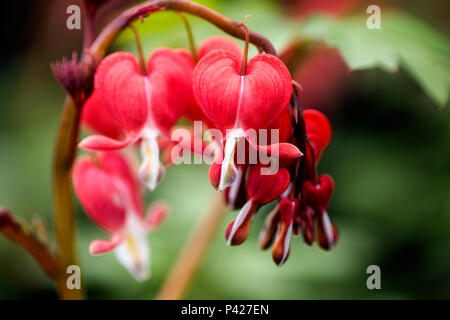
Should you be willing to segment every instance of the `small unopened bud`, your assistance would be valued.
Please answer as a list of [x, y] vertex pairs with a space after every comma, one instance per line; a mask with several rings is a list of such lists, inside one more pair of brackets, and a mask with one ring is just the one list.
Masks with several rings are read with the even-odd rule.
[[50, 65], [53, 72], [58, 81], [59, 81], [74, 100], [77, 106], [81, 106], [90, 95], [93, 89], [93, 80], [97, 64], [94, 58], [88, 55], [80, 62], [78, 62], [78, 55], [75, 51], [70, 60], [64, 57], [61, 62], [55, 62]]

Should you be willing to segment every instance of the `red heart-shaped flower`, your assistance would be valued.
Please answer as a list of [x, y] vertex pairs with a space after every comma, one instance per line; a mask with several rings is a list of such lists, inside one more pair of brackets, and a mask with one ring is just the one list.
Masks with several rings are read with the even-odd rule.
[[292, 87], [290, 74], [283, 62], [274, 56], [266, 54], [259, 54], [249, 61], [246, 74], [240, 74], [240, 60], [232, 52], [221, 50], [216, 50], [203, 57], [194, 69], [193, 80], [193, 89], [196, 100], [203, 112], [216, 127], [226, 133], [226, 129], [259, 129], [266, 128], [278, 117], [288, 104], [292, 93]]

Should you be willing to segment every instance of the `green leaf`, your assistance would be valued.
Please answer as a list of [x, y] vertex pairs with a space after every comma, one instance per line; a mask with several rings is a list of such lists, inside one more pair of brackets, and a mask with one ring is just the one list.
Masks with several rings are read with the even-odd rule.
[[300, 28], [300, 35], [322, 40], [339, 50], [351, 69], [356, 70], [368, 69], [378, 67], [390, 72], [395, 72], [401, 67], [409, 73], [419, 84], [430, 98], [441, 108], [445, 106], [449, 98], [450, 80], [450, 45], [447, 38], [413, 17], [404, 13], [392, 11], [381, 16], [381, 29], [368, 29], [365, 24], [368, 16], [362, 15], [349, 17], [342, 19], [334, 19], [329, 17], [317, 16], [311, 18]]

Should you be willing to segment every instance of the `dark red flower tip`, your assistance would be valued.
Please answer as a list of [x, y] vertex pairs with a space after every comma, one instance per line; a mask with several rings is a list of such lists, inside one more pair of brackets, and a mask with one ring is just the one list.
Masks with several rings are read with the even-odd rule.
[[278, 228], [278, 224], [280, 219], [280, 208], [278, 203], [275, 207], [269, 214], [266, 218], [264, 227], [259, 236], [259, 242], [260, 248], [264, 250], [268, 248], [272, 245], [273, 242]]
[[239, 245], [243, 243], [247, 238], [249, 234], [253, 218], [259, 207], [251, 200], [249, 200], [240, 211], [236, 218], [231, 221], [227, 227], [225, 233], [225, 238], [228, 245]]
[[309, 205], [315, 210], [320, 212], [327, 210], [330, 200], [334, 190], [334, 182], [331, 176], [327, 175], [321, 175], [317, 181], [317, 184], [315, 184], [311, 181], [304, 181], [303, 188], [304, 200]]
[[235, 180], [231, 186], [225, 189], [224, 193], [225, 201], [229, 208], [234, 209], [239, 209], [243, 207], [247, 201], [246, 184], [246, 172], [247, 166], [243, 165], [237, 165], [237, 174]]
[[317, 225], [317, 239], [320, 247], [326, 250], [330, 250], [336, 245], [339, 236], [337, 228], [332, 224], [326, 211], [319, 214]]
[[305, 243], [309, 244], [307, 245], [312, 245], [315, 239], [315, 233], [314, 214], [314, 210], [309, 206], [305, 206], [300, 210], [299, 215], [299, 227]]
[[278, 237], [275, 241], [272, 251], [272, 257], [275, 263], [279, 266], [283, 265], [286, 261], [289, 256], [290, 252], [290, 241], [292, 234], [295, 214], [298, 210], [299, 203], [297, 199], [290, 200], [289, 198], [285, 197], [280, 201], [280, 216]]
[[289, 185], [290, 181], [290, 176], [288, 170], [284, 168], [279, 168], [277, 172], [270, 172], [269, 168], [262, 166], [255, 165], [250, 167], [249, 169], [247, 181], [247, 198], [253, 200], [255, 204], [262, 205], [270, 202], [280, 197], [285, 192]]

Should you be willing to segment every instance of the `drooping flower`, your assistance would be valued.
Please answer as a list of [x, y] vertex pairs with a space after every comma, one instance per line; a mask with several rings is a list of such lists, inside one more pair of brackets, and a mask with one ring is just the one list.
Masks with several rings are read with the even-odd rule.
[[313, 183], [312, 181], [306, 181], [303, 187], [305, 206], [312, 208], [314, 212], [314, 216], [317, 221], [317, 239], [320, 246], [325, 250], [329, 250], [336, 244], [338, 237], [338, 233], [336, 227], [331, 222], [328, 213], [328, 207], [334, 188], [334, 180], [328, 175], [323, 175], [318, 178], [317, 183]]
[[[218, 187], [221, 191], [231, 185], [236, 178], [237, 172], [234, 161], [234, 155], [238, 141], [244, 138], [258, 150], [262, 150], [249, 133], [268, 128], [281, 114], [287, 108], [292, 92], [291, 78], [285, 65], [276, 57], [266, 54], [259, 54], [250, 60], [243, 74], [240, 59], [232, 52], [225, 50], [216, 50], [203, 57], [195, 67], [193, 77], [193, 89], [196, 100], [205, 115], [215, 127], [222, 132], [224, 149], [223, 156], [215, 161], [220, 167], [220, 177]], [[301, 156], [301, 152], [293, 144], [280, 143], [275, 145], [280, 157], [297, 158]], [[264, 151], [270, 154], [272, 146], [265, 146]], [[218, 171], [212, 165], [212, 171]]]
[[[301, 161], [305, 161], [303, 171], [291, 171], [291, 181], [290, 188], [282, 195], [272, 211], [267, 217], [264, 228], [260, 234], [259, 242], [262, 249], [268, 249], [273, 243], [272, 256], [275, 263], [279, 266], [283, 265], [290, 253], [290, 244], [292, 236], [302, 234], [305, 242], [310, 245], [316, 240], [322, 249], [330, 250], [336, 243], [338, 238], [337, 228], [331, 223], [328, 213], [328, 207], [334, 188], [334, 183], [331, 177], [327, 175], [323, 175], [317, 178], [316, 169], [323, 151], [327, 146], [331, 137], [331, 127], [326, 117], [319, 111], [308, 109], [303, 112], [306, 135], [305, 156]], [[301, 175], [296, 176], [296, 172]], [[296, 180], [300, 179], [299, 184]]]
[[124, 156], [114, 152], [108, 152], [92, 156], [84, 156], [76, 162], [73, 172], [73, 182], [75, 191], [88, 216], [101, 228], [110, 234], [110, 238], [94, 240], [90, 245], [89, 250], [92, 255], [96, 255], [114, 251], [119, 262], [139, 281], [145, 281], [150, 276], [150, 251], [146, 236], [147, 232], [152, 231], [161, 224], [167, 213], [167, 207], [162, 203], [155, 203], [144, 213], [140, 185], [138, 180]]
[[159, 48], [151, 53], [148, 59], [147, 68], [147, 73], [143, 74], [136, 59], [130, 52], [116, 52], [106, 57], [100, 64], [95, 75], [93, 97], [89, 100], [92, 109], [102, 109], [99, 114], [108, 114], [107, 118], [113, 120], [113, 131], [110, 126], [100, 122], [110, 122], [96, 117], [89, 117], [89, 112], [85, 118], [90, 120], [90, 126], [100, 130], [101, 135], [93, 135], [86, 138], [80, 143], [80, 147], [89, 151], [109, 151], [123, 148], [136, 142], [140, 144], [142, 163], [139, 173], [141, 179], [151, 191], [155, 188], [164, 171], [159, 159], [159, 148], [157, 140], [161, 135], [169, 136], [170, 130], [182, 113], [188, 102], [186, 98], [191, 95], [191, 74], [193, 67], [193, 63], [189, 53], [183, 49], [174, 50], [166, 48]]

